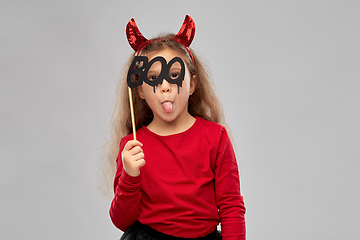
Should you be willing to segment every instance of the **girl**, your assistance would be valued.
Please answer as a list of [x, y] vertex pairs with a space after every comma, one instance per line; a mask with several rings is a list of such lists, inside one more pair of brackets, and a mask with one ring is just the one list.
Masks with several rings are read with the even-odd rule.
[[[135, 52], [126, 67], [130, 72], [139, 70], [136, 74], [120, 79], [120, 89], [112, 121], [113, 129], [112, 140], [108, 145], [108, 159], [111, 165], [109, 175], [115, 176], [114, 185], [115, 194], [110, 209], [110, 216], [115, 226], [125, 232], [121, 239], [217, 239], [245, 239], [245, 209], [240, 190], [238, 168], [232, 145], [225, 128], [218, 123], [223, 123], [223, 116], [220, 106], [210, 84], [209, 78], [200, 61], [189, 47], [194, 35], [194, 21], [187, 15], [178, 35], [170, 34], [149, 40], [143, 38], [132, 18], [127, 27], [128, 40]], [[136, 141], [132, 133], [131, 118], [128, 93], [128, 86], [133, 87], [136, 130]], [[221, 222], [221, 234], [215, 228]], [[116, 169], [116, 173], [112, 174], [111, 169]]]

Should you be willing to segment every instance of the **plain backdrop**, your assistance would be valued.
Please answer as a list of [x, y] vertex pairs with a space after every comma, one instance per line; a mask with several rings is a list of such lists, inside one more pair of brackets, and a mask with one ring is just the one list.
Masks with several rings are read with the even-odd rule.
[[150, 38], [164, 32], [177, 33], [187, 13], [196, 21], [196, 32], [192, 47], [207, 64], [213, 75], [217, 93], [223, 104], [228, 125], [234, 137], [241, 176], [241, 190], [246, 204], [247, 240], [271, 239], [284, 240], [295, 239], [360, 239], [359, 177], [360, 143], [360, 2], [355, 0], [314, 0], [292, 1], [285, 0], [221, 1], [135, 1], [73, 0], [53, 1], [49, 0], [13, 1], [0, 0], [0, 195], [0, 239], [118, 239], [122, 233], [112, 225], [108, 212], [110, 201], [99, 192], [98, 167], [115, 93], [115, 84], [121, 68], [132, 52], [125, 36], [125, 25], [134, 17], [143, 35]]

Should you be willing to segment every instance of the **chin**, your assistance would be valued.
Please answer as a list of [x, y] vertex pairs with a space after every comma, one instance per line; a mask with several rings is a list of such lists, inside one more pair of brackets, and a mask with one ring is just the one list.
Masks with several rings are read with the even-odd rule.
[[177, 119], [178, 115], [177, 117], [175, 113], [165, 113], [165, 114], [161, 116], [161, 119], [164, 121], [168, 122], [172, 122]]

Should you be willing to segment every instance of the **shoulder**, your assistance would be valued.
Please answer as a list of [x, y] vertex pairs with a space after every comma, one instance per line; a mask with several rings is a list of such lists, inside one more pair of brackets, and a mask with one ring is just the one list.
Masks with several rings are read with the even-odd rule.
[[215, 122], [209, 121], [204, 119], [200, 117], [196, 117], [198, 123], [198, 127], [197, 127], [203, 137], [209, 137], [215, 139], [228, 138], [228, 134], [225, 126], [222, 125]]
[[120, 141], [120, 148], [122, 149], [126, 143], [130, 140], [134, 139], [133, 136], [133, 134], [129, 134], [129, 135], [123, 137]]
[[[120, 148], [122, 149], [128, 141], [133, 140], [134, 138], [134, 136], [132, 132], [131, 134], [129, 134], [121, 138], [120, 143]], [[140, 139], [143, 134], [144, 136], [144, 127], [141, 128], [136, 131], [137, 140], [139, 137]]]
[[210, 132], [220, 132], [218, 133], [226, 132], [226, 128], [222, 125], [215, 122], [209, 121], [204, 119], [200, 117], [196, 117], [196, 118], [198, 122], [199, 127], [203, 129], [204, 130], [208, 130]]

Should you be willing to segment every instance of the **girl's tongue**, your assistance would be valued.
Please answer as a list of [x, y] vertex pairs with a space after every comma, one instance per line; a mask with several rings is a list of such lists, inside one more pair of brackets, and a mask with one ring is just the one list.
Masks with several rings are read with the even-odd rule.
[[173, 103], [171, 102], [170, 102], [166, 101], [168, 102], [163, 102], [162, 104], [162, 108], [164, 109], [166, 113], [170, 113], [171, 112], [173, 107]]

